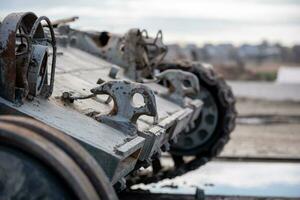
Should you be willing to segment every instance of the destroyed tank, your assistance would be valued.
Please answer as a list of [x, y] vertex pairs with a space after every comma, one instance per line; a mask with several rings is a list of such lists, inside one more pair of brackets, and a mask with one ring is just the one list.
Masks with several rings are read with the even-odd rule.
[[[170, 91], [167, 95], [174, 102], [179, 105], [182, 105], [181, 98], [186, 97], [194, 99], [200, 99], [203, 104], [201, 113], [184, 131], [184, 133], [179, 135], [177, 142], [171, 144], [169, 153], [170, 153], [175, 165], [169, 169], [161, 165], [159, 158], [153, 161], [154, 174], [141, 174], [139, 178], [135, 177], [134, 183], [141, 182], [145, 183], [155, 182], [167, 178], [171, 178], [180, 175], [197, 168], [218, 155], [229, 140], [229, 136], [235, 126], [235, 119], [237, 114], [235, 106], [235, 99], [231, 89], [226, 83], [223, 78], [216, 73], [211, 65], [206, 63], [167, 59], [168, 55], [168, 48], [163, 42], [163, 36], [162, 31], [158, 31], [155, 37], [151, 38], [146, 30], [132, 29], [123, 35], [104, 31], [101, 32], [93, 31], [84, 32], [77, 30], [66, 28], [69, 26], [61, 26], [61, 29], [68, 29], [69, 37], [73, 42], [72, 46], [102, 58], [124, 69], [125, 76], [135, 81], [142, 83], [156, 82], [167, 87]], [[191, 78], [181, 74], [182, 70], [194, 76], [200, 89], [195, 93], [187, 93], [182, 90], [177, 90], [182, 86], [187, 87], [192, 86]], [[164, 76], [164, 81], [158, 78]]]
[[[52, 24], [46, 16], [38, 17], [32, 12], [26, 13], [13, 13], [4, 18], [0, 26], [0, 199], [35, 199], [45, 197], [52, 199], [118, 199], [117, 193], [133, 184], [155, 182], [163, 179], [177, 176], [199, 167], [218, 154], [229, 139], [229, 134], [233, 130], [236, 113], [234, 105], [235, 101], [230, 88], [211, 68], [205, 68], [201, 63], [164, 63], [164, 56], [167, 52], [167, 47], [163, 44], [161, 31], [155, 38], [150, 38], [145, 31], [133, 29], [123, 36], [116, 35], [106, 32], [86, 32], [72, 29], [60, 22]], [[171, 168], [166, 168], [160, 163], [161, 153], [172, 156], [176, 165]], [[152, 172], [142, 170], [152, 165]]]

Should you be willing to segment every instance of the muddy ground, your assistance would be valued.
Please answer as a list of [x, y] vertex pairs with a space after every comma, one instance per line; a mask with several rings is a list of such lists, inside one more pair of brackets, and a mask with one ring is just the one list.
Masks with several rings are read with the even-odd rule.
[[236, 128], [231, 135], [231, 139], [220, 156], [231, 156], [254, 157], [283, 158], [295, 158], [300, 159], [300, 102], [288, 101], [274, 101], [239, 98], [237, 102], [237, 108], [239, 115]]

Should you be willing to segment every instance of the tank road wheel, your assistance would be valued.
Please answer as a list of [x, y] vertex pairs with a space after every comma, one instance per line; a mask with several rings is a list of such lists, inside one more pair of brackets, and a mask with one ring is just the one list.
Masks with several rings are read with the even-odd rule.
[[163, 63], [157, 68], [161, 71], [169, 69], [179, 69], [193, 73], [198, 77], [200, 86], [200, 93], [190, 97], [201, 99], [204, 104], [202, 109], [202, 113], [196, 121], [189, 128], [185, 133], [180, 134], [177, 142], [171, 145], [170, 153], [174, 162], [175, 166], [171, 167], [163, 166], [159, 158], [155, 159], [152, 163], [153, 172], [142, 174], [144, 173], [140, 173], [135, 174], [128, 179], [128, 185], [143, 183], [147, 184], [160, 181], [161, 179], [172, 178], [184, 174], [201, 166], [219, 154], [229, 139], [229, 135], [233, 130], [235, 126], [235, 121], [237, 113], [235, 107], [235, 99], [231, 89], [222, 78], [218, 76], [211, 68], [207, 68], [198, 63]]
[[[171, 153], [177, 167], [183, 166], [185, 172], [196, 168], [205, 163], [212, 158], [217, 156], [222, 150], [225, 144], [228, 142], [230, 133], [232, 132], [235, 126], [235, 119], [237, 114], [235, 106], [235, 99], [231, 89], [222, 78], [215, 73], [212, 68], [207, 68], [199, 63], [185, 63], [167, 64], [165, 63], [160, 66], [161, 70], [172, 69], [180, 69], [194, 73], [198, 77], [200, 85], [200, 93], [192, 98], [200, 98], [204, 103], [200, 117], [194, 122], [195, 126], [191, 128], [186, 132], [180, 135], [177, 143], [171, 146]], [[188, 164], [184, 163], [183, 156], [196, 156], [196, 158]]]
[[41, 199], [45, 198], [50, 199], [88, 199], [92, 200], [97, 199], [105, 200], [118, 199], [104, 172], [89, 153], [75, 141], [66, 135], [50, 127], [31, 119], [9, 116], [0, 116], [0, 199]]

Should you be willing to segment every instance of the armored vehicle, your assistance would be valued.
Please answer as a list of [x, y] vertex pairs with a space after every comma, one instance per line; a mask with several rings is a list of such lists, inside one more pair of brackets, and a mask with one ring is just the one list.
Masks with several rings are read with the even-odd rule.
[[[68, 34], [71, 41], [72, 39], [72, 46], [104, 59], [124, 69], [125, 76], [135, 81], [149, 85], [149, 82], [155, 82], [168, 88], [172, 92], [166, 93], [170, 100], [182, 106], [182, 97], [185, 96], [194, 99], [200, 99], [204, 105], [202, 107], [201, 114], [185, 129], [183, 134], [179, 135], [177, 142], [171, 144], [169, 153], [170, 153], [174, 162], [175, 166], [170, 169], [164, 168], [158, 160], [154, 160], [155, 175], [142, 176], [142, 180], [137, 179], [143, 183], [156, 181], [166, 178], [171, 178], [187, 172], [196, 168], [202, 165], [212, 158], [217, 156], [229, 139], [229, 136], [235, 126], [236, 111], [235, 106], [235, 99], [231, 89], [222, 78], [213, 69], [209, 64], [184, 60], [176, 60], [168, 59], [168, 48], [163, 42], [163, 36], [162, 31], [158, 31], [155, 37], [149, 37], [147, 30], [131, 29], [123, 35], [104, 31], [100, 32], [96, 31], [83, 32], [78, 30], [71, 29], [67, 26], [62, 25], [60, 29], [64, 30], [68, 29]], [[198, 82], [193, 84], [199, 84], [200, 89], [195, 93], [189, 93], [178, 89], [182, 85], [187, 87], [193, 85], [190, 77], [181, 75], [182, 70], [191, 76], [194, 75]], [[194, 159], [186, 158], [191, 156], [194, 156]], [[164, 81], [159, 78], [165, 76]], [[177, 80], [175, 84], [174, 79]]]
[[[201, 63], [169, 63], [164, 61], [164, 56], [167, 52], [167, 47], [163, 44], [161, 31], [155, 38], [150, 38], [145, 30], [133, 29], [123, 36], [116, 35], [106, 32], [86, 32], [75, 30], [64, 24], [56, 23], [54, 29], [47, 16], [37, 17], [33, 12], [13, 13], [4, 18], [0, 26], [0, 168], [0, 199], [35, 199], [45, 197], [52, 199], [117, 199], [117, 193], [134, 184], [154, 182], [166, 178], [177, 176], [199, 167], [218, 154], [229, 139], [229, 134], [233, 130], [236, 114], [234, 106], [235, 101], [231, 90], [221, 78], [214, 73], [212, 68], [205, 68]], [[167, 168], [160, 163], [162, 153], [174, 159], [174, 166]], [[151, 165], [152, 170], [143, 170]]]

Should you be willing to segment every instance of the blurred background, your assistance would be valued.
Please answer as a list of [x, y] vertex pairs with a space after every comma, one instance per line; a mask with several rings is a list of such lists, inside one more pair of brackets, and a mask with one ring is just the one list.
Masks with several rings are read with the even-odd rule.
[[53, 20], [73, 16], [80, 16], [79, 20], [72, 24], [73, 28], [100, 30], [106, 30], [122, 34], [132, 27], [144, 28], [153, 34], [162, 28], [164, 35], [164, 41], [171, 46], [170, 50], [180, 58], [199, 60], [212, 63], [227, 79], [252, 80], [260, 80], [273, 81], [277, 79], [277, 73], [280, 67], [289, 67], [300, 66], [300, 0], [294, 0], [212, 0], [208, 1], [190, 0], [184, 1], [162, 0], [101, 0], [79, 0], [75, 1], [65, 0], [40, 1], [32, 0], [22, 1], [18, 0], [1, 0], [0, 16], [5, 16], [12, 11], [32, 11], [38, 14], [48, 16]]
[[[300, 0], [211, 0], [207, 1], [197, 0], [101, 0], [79, 0], [75, 1], [63, 0], [40, 1], [30, 0], [0, 0], [0, 19], [12, 12], [23, 11], [32, 11], [39, 15], [46, 15], [52, 20], [75, 16], [80, 19], [70, 25], [74, 28], [124, 33], [129, 29], [135, 27], [148, 30], [152, 36], [160, 29], [164, 32], [164, 41], [169, 47], [168, 59], [175, 60], [191, 60], [211, 63], [214, 67], [228, 82], [237, 97], [237, 109], [239, 113], [236, 130], [231, 134], [231, 139], [218, 159], [197, 170], [175, 180], [175, 184], [200, 186], [209, 194], [221, 194], [288, 197], [300, 198], [300, 54]], [[174, 184], [161, 182], [159, 192], [164, 188], [163, 184]], [[157, 185], [149, 187], [154, 191], [158, 190]], [[188, 188], [180, 191], [188, 192]]]

